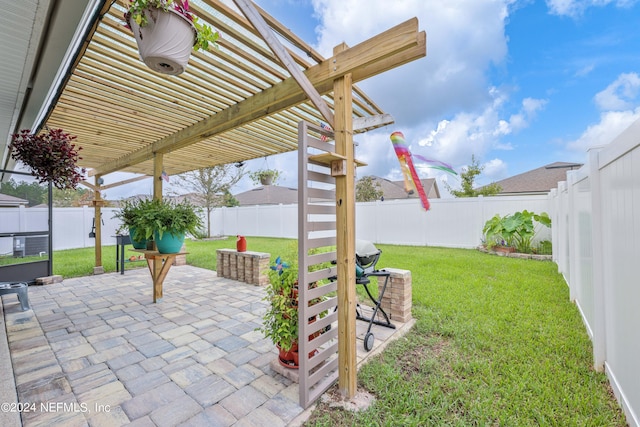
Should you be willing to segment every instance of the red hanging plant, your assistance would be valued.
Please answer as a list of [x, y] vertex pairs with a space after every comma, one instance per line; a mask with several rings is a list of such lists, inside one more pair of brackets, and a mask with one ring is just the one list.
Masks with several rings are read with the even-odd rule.
[[76, 137], [64, 132], [60, 129], [50, 129], [48, 133], [32, 134], [30, 130], [25, 129], [12, 136], [11, 149], [12, 158], [30, 167], [32, 175], [36, 177], [40, 183], [50, 182], [59, 189], [75, 189], [80, 181], [84, 179], [85, 168], [78, 170], [76, 166], [77, 161], [81, 159], [78, 155], [78, 151], [83, 149], [71, 143]]

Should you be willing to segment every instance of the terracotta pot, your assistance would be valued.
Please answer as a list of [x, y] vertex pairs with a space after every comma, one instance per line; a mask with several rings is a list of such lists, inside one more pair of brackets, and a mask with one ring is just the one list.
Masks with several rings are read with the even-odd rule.
[[278, 346], [279, 353], [278, 360], [281, 365], [287, 368], [294, 369], [299, 369], [298, 350], [298, 346], [295, 342], [291, 349], [287, 351], [285, 351]]

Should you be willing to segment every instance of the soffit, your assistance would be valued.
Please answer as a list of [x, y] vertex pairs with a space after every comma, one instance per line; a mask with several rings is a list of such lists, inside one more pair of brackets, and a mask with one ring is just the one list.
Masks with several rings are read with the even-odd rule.
[[4, 163], [9, 134], [13, 132], [25, 95], [27, 91], [40, 38], [43, 17], [47, 11], [49, 2], [44, 2], [36, 0], [26, 0], [18, 2], [2, 2], [2, 14], [0, 14], [0, 38], [3, 42], [0, 46], [0, 97], [0, 134], [4, 140], [0, 142], [0, 168]]

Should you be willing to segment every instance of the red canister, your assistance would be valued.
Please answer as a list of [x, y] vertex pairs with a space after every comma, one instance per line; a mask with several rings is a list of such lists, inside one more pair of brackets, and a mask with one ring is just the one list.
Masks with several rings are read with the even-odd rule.
[[247, 243], [245, 237], [240, 235], [237, 235], [237, 251], [240, 252], [245, 252], [247, 249]]

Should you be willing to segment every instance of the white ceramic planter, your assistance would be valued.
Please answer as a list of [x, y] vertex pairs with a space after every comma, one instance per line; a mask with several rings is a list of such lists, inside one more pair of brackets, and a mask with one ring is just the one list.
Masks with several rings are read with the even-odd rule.
[[138, 46], [140, 57], [145, 64], [156, 72], [171, 75], [179, 75], [185, 71], [195, 41], [196, 31], [192, 23], [185, 17], [173, 10], [166, 12], [160, 9], [151, 8], [144, 11], [148, 19], [148, 23], [145, 27], [141, 27], [132, 19], [128, 20]]

